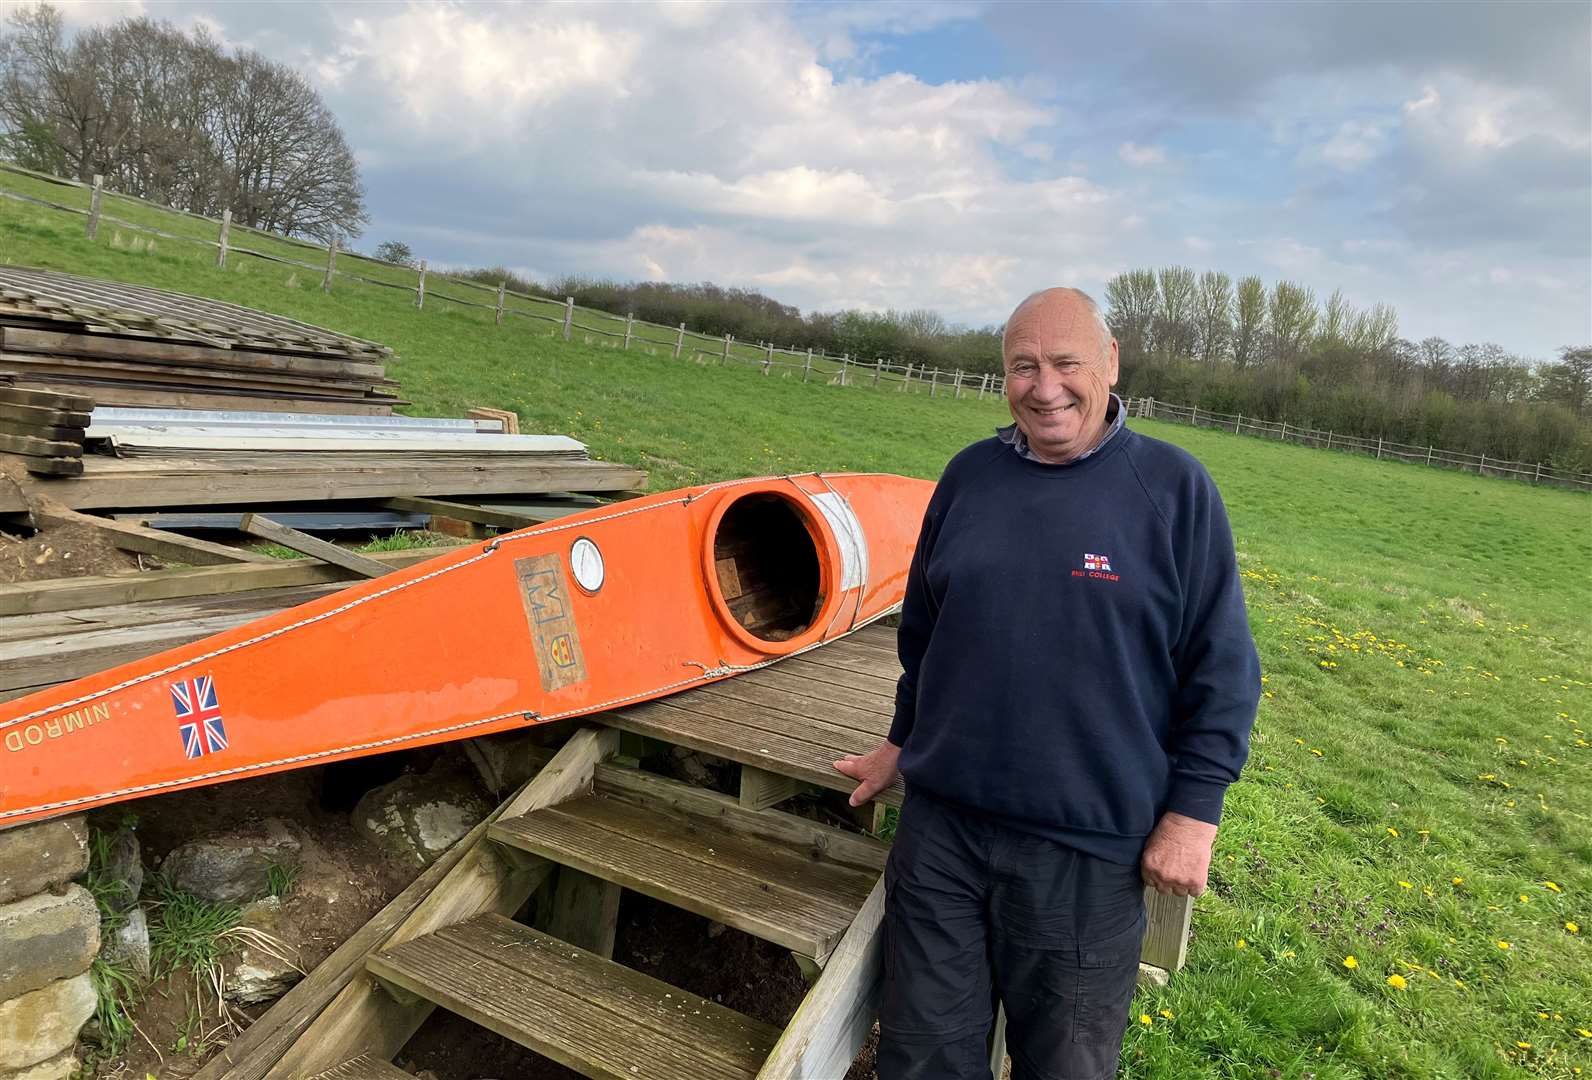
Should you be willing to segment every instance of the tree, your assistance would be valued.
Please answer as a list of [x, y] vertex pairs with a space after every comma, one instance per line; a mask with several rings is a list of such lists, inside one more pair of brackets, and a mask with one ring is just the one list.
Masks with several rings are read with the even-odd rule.
[[0, 40], [0, 148], [23, 165], [87, 180], [101, 173], [114, 190], [212, 217], [229, 208], [240, 224], [326, 239], [336, 234], [357, 235], [366, 218], [356, 164], [337, 124], [313, 88], [300, 75], [247, 49], [228, 54], [202, 27], [189, 36], [168, 23], [138, 17], [80, 31], [68, 40], [59, 12], [43, 5], [18, 9]]
[[1560, 349], [1560, 358], [1557, 363], [1546, 365], [1541, 369], [1537, 395], [1538, 399], [1562, 405], [1578, 416], [1585, 417], [1592, 408], [1592, 345], [1577, 347], [1565, 346]]
[[1167, 358], [1187, 358], [1192, 354], [1195, 336], [1195, 304], [1196, 278], [1193, 270], [1186, 267], [1167, 267], [1157, 272], [1158, 295], [1159, 299], [1155, 322], [1156, 352]]
[[1119, 354], [1124, 364], [1134, 364], [1149, 356], [1153, 343], [1152, 334], [1157, 302], [1157, 286], [1154, 270], [1131, 270], [1113, 277], [1106, 285], [1107, 321], [1119, 343]]
[[1273, 288], [1268, 301], [1268, 319], [1273, 360], [1290, 363], [1298, 361], [1312, 337], [1318, 318], [1315, 296], [1312, 290], [1289, 281], [1278, 281]]
[[1233, 340], [1233, 359], [1235, 368], [1242, 371], [1258, 364], [1262, 357], [1266, 326], [1267, 296], [1264, 284], [1258, 276], [1246, 276], [1238, 282], [1236, 298]]
[[1224, 356], [1232, 333], [1232, 317], [1233, 295], [1231, 278], [1226, 273], [1207, 271], [1200, 276], [1194, 302], [1197, 325], [1200, 361], [1209, 367]]
[[376, 247], [374, 257], [379, 260], [404, 266], [414, 266], [414, 258], [411, 248], [403, 241], [389, 240], [383, 242]]

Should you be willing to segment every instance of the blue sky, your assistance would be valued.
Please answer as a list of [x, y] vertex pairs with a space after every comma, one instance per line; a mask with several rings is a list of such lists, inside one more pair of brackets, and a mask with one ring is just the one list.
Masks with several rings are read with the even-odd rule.
[[931, 307], [962, 323], [998, 323], [1027, 292], [1061, 283], [1098, 291], [1122, 269], [1173, 264], [1303, 282], [1323, 297], [1339, 287], [1354, 304], [1392, 303], [1405, 336], [1493, 342], [1533, 359], [1592, 339], [1592, 6], [1580, 3], [705, 4], [182, 3], [70, 4], [69, 17], [83, 23], [139, 11], [186, 26], [202, 21], [224, 40], [300, 67], [332, 105], [361, 161], [372, 220], [360, 246], [401, 238], [434, 264], [504, 264], [543, 279], [569, 273], [752, 286], [804, 309]]

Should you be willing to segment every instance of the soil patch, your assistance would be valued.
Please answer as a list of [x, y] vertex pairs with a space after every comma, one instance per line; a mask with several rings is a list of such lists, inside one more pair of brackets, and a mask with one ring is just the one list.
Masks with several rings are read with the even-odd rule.
[[91, 526], [76, 524], [61, 524], [42, 530], [30, 538], [14, 538], [0, 532], [0, 583], [10, 584], [79, 576], [93, 576], [136, 572], [140, 568], [139, 557], [116, 548], [105, 539], [102, 531]]

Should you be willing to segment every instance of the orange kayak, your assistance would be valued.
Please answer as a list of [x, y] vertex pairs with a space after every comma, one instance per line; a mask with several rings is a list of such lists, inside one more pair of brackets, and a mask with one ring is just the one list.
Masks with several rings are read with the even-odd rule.
[[806, 474], [735, 481], [674, 491], [603, 507], [485, 541], [180, 647], [0, 705], [0, 828], [132, 798], [375, 753], [482, 735], [624, 706], [754, 669], [844, 635], [899, 606], [915, 539], [933, 484], [883, 474]]

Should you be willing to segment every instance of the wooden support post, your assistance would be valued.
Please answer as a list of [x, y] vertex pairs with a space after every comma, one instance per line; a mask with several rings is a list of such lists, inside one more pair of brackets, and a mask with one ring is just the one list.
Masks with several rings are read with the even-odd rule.
[[931, 389], [930, 394], [931, 398], [936, 395], [937, 389], [938, 370], [936, 366], [932, 373], [931, 380]]
[[1381, 461], [1383, 444], [1383, 439], [1380, 435], [1377, 440], [1376, 459]]
[[572, 297], [566, 297], [564, 318], [563, 325], [563, 339], [567, 342], [571, 340], [574, 302]]
[[1483, 475], [1485, 466], [1485, 452], [1480, 457], [1478, 464], [1478, 476]]
[[1147, 928], [1141, 951], [1141, 962], [1173, 972], [1181, 969], [1186, 959], [1188, 932], [1192, 914], [1193, 898], [1161, 893], [1146, 886], [1144, 897], [1147, 913]]
[[[427, 1001], [411, 1006], [400, 1005], [369, 976], [361, 972], [333, 1000], [268, 1074], [268, 1080], [299, 1080], [366, 1052], [389, 1062], [435, 1007]], [[388, 948], [487, 911], [512, 916], [548, 875], [553, 864], [540, 860], [521, 868], [505, 859], [496, 844], [476, 843], [447, 876], [381, 946]], [[498, 819], [509, 819], [568, 800], [590, 790], [595, 765], [612, 755], [619, 741], [614, 730], [588, 728], [578, 732], [525, 788], [498, 811]]]
[[332, 286], [332, 281], [335, 270], [336, 258], [338, 247], [338, 239], [334, 236], [329, 243], [326, 267], [324, 272], [322, 286], [323, 292], [330, 293]]
[[623, 335], [622, 351], [628, 351], [632, 339], [634, 319], [633, 313], [627, 313], [624, 336]]
[[240, 531], [279, 543], [292, 549], [363, 575], [367, 577], [379, 577], [391, 572], [393, 568], [377, 561], [278, 523], [258, 514], [246, 513], [239, 524]]
[[1197, 405], [1193, 407], [1190, 420], [1191, 426], [1197, 426], [1198, 422], [1198, 407]]
[[96, 240], [100, 220], [104, 177], [96, 173], [93, 177], [93, 185], [90, 203], [89, 213], [86, 224], [86, 238], [90, 241]]
[[749, 766], [743, 765], [741, 769], [739, 793], [739, 803], [742, 807], [753, 810], [763, 810], [806, 790], [807, 785], [796, 779]]
[[959, 368], [955, 374], [955, 387], [953, 395], [953, 399], [960, 400], [962, 389], [962, 381], [963, 373]]
[[1327, 450], [1332, 448], [1334, 433], [1329, 430], [1328, 432], [1326, 446]]
[[617, 926], [617, 918], [622, 889], [619, 885], [592, 876], [568, 866], [558, 868], [551, 899], [546, 933], [608, 959], [612, 959]]
[[1435, 447], [1429, 446], [1426, 460], [1426, 464], [1429, 466], [1432, 464], [1434, 451]]
[[842, 359], [842, 363], [840, 375], [840, 381], [839, 385], [844, 388], [847, 384], [847, 371], [849, 364], [849, 353], [844, 353]]
[[503, 322], [505, 306], [506, 281], [500, 281], [498, 288], [496, 297], [495, 316], [495, 325], [501, 326]]
[[150, 555], [172, 562], [181, 562], [196, 566], [235, 566], [246, 564], [265, 567], [281, 565], [281, 561], [259, 553], [187, 536], [182, 534], [149, 528], [135, 522], [106, 519], [65, 509], [53, 510], [40, 508], [33, 511], [37, 523], [71, 524], [95, 529], [113, 546], [121, 550]]
[[1235, 434], [1240, 434], [1243, 420], [1242, 414], [1238, 414], [1235, 423]]
[[901, 392], [905, 392], [908, 388], [911, 380], [913, 364], [910, 361], [906, 366], [900, 390]]
[[762, 369], [762, 373], [765, 377], [769, 374], [773, 361], [774, 346], [771, 341], [766, 344], [766, 353]]
[[985, 373], [981, 379], [978, 395], [978, 400], [982, 400], [988, 389], [991, 377], [989, 373]]
[[231, 219], [232, 215], [230, 208], [223, 209], [218, 235], [217, 267], [221, 269], [225, 267], [229, 249]]
[[1533, 483], [1539, 483], [1542, 475], [1542, 464], [1539, 460], [1535, 465], [1535, 473], [1533, 479]]
[[876, 357], [874, 367], [874, 374], [872, 382], [873, 387], [877, 388], [882, 370], [883, 364], [882, 360]]
[[727, 363], [730, 354], [732, 335], [725, 333], [723, 340], [723, 351], [721, 357], [721, 366]]
[[423, 310], [425, 296], [427, 269], [427, 262], [423, 259], [419, 261], [415, 305], [419, 310]]
[[804, 384], [808, 382], [810, 375], [812, 363], [813, 351], [810, 346], [806, 352], [806, 357], [803, 369], [803, 374], [802, 381]]
[[673, 358], [678, 359], [680, 356], [683, 348], [686, 324], [683, 322], [679, 324], [677, 336], [673, 351]]

